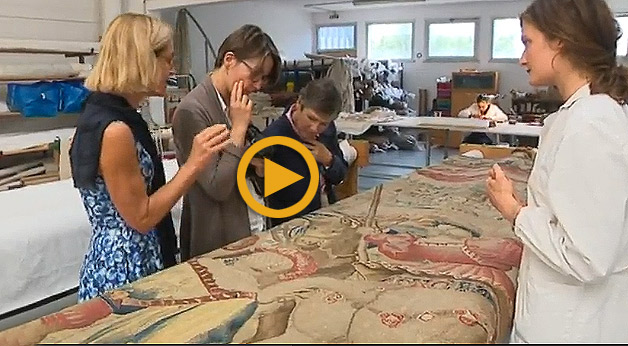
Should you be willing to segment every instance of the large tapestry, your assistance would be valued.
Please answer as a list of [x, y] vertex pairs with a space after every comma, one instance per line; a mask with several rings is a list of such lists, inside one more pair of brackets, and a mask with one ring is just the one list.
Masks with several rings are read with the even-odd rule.
[[[489, 343], [505, 341], [511, 327], [517, 273], [522, 247], [513, 234], [510, 226], [489, 203], [485, 186], [487, 173], [494, 161], [453, 157], [436, 166], [432, 166], [350, 198], [314, 213], [229, 245], [86, 302], [0, 333], [0, 345], [29, 345], [37, 343], [149, 343], [270, 342], [275, 343], [318, 342], [413, 342]], [[516, 152], [513, 156], [499, 162], [523, 197], [533, 158], [526, 152]]]

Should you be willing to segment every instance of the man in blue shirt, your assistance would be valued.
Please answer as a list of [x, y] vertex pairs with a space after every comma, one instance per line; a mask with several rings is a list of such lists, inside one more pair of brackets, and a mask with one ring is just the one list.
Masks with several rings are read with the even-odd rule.
[[[319, 188], [314, 198], [306, 208], [296, 215], [283, 219], [271, 219], [271, 225], [275, 226], [281, 223], [308, 213], [335, 202], [336, 198], [333, 187], [342, 182], [346, 175], [348, 169], [348, 165], [338, 144], [336, 128], [334, 122], [341, 108], [342, 101], [340, 92], [331, 79], [324, 78], [311, 81], [302, 89], [296, 102], [289, 107], [286, 112], [267, 127], [263, 132], [265, 137], [276, 136], [284, 136], [300, 141], [310, 150], [319, 166], [320, 178]], [[307, 189], [310, 178], [309, 170], [304, 158], [294, 150], [284, 146], [275, 146], [273, 153], [269, 159], [278, 164], [306, 178], [268, 196], [267, 201], [269, 207], [275, 209], [283, 209], [291, 206], [301, 200]]]

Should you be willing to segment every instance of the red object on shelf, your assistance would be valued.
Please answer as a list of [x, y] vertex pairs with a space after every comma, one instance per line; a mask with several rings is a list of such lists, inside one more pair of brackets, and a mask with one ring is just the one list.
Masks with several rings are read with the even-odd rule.
[[439, 89], [441, 90], [437, 90], [437, 98], [450, 98], [451, 96], [451, 90], [449, 90]]
[[451, 82], [437, 82], [437, 90], [451, 90]]

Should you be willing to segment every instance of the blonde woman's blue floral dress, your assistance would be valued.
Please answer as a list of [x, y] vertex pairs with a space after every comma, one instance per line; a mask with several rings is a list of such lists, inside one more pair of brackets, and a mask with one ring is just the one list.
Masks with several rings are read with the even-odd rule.
[[[159, 238], [156, 230], [143, 234], [128, 225], [115, 207], [102, 177], [98, 175], [95, 181], [95, 188], [78, 188], [92, 228], [92, 237], [81, 269], [78, 295], [80, 301], [88, 300], [104, 292], [134, 281], [160, 270], [164, 267], [161, 256]], [[138, 141], [136, 147], [142, 175], [148, 191], [154, 174], [153, 162], [147, 152]]]

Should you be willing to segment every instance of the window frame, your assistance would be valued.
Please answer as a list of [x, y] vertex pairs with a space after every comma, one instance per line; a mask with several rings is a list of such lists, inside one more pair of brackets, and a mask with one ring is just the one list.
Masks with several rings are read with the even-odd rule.
[[[316, 54], [336, 53], [352, 52], [357, 56], [358, 36], [358, 22], [344, 22], [342, 23], [320, 24], [315, 25], [314, 32], [314, 50], [318, 53]], [[345, 49], [319, 49], [319, 42], [318, 33], [320, 28], [327, 27], [347, 27], [351, 25], [354, 29], [354, 47]]]
[[[479, 62], [479, 47], [481, 19], [477, 17], [470, 17], [468, 18], [441, 18], [425, 19], [425, 62], [436, 62], [440, 63], [445, 62]], [[451, 56], [451, 57], [430, 56], [429, 45], [430, 29], [430, 25], [435, 24], [448, 24], [463, 23], [475, 23], [474, 52], [474, 57]]]
[[384, 60], [384, 59], [372, 59], [368, 57], [369, 49], [369, 25], [388, 24], [412, 24], [411, 52], [410, 58], [385, 59], [395, 62], [415, 62], [415, 50], [416, 28], [416, 20], [411, 20], [385, 21], [373, 21], [365, 22], [365, 35], [366, 39], [365, 46], [365, 58], [373, 61]]
[[517, 58], [494, 58], [493, 55], [494, 46], [495, 42], [494, 27], [495, 21], [501, 19], [518, 19], [518, 17], [495, 17], [491, 18], [491, 36], [490, 57], [489, 62], [494, 63], [514, 63], [518, 64], [520, 60], [521, 57]]
[[[617, 13], [613, 13], [615, 18], [616, 19], [620, 18], [620, 17], [628, 19], [628, 12], [621, 12]], [[618, 51], [617, 57], [623, 61], [628, 62], [628, 48], [626, 52], [623, 52], [627, 55], [619, 55]], [[628, 26], [620, 39], [621, 40], [628, 41]]]

